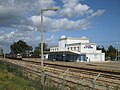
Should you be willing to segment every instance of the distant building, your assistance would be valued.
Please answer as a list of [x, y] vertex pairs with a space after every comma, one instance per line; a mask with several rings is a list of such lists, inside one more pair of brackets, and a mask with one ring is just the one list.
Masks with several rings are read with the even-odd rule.
[[105, 53], [101, 53], [103, 52], [100, 50], [96, 50], [96, 43], [90, 43], [89, 39], [85, 37], [80, 38], [76, 38], [66, 37], [64, 35], [59, 39], [59, 43], [57, 47], [52, 47], [51, 46], [50, 51], [48, 59], [53, 60], [61, 60], [68, 61], [83, 62], [101, 62], [105, 61]]

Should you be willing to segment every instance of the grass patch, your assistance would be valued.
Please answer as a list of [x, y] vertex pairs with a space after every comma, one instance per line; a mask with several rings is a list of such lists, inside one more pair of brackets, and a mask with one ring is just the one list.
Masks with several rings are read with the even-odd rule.
[[[20, 76], [19, 74], [17, 77], [16, 72], [10, 72], [10, 70], [9, 65], [0, 61], [0, 90], [38, 90], [40, 89], [35, 88], [33, 84], [32, 86], [32, 82], [34, 82], [27, 79], [25, 79], [25, 78]], [[21, 73], [20, 70], [19, 73]], [[18, 74], [18, 71], [17, 72]]]
[[[41, 86], [40, 77], [39, 77], [34, 80], [27, 78], [29, 77], [23, 74], [25, 74], [21, 68], [20, 67], [7, 62], [0, 61], [0, 90], [42, 90]], [[52, 84], [53, 85], [48, 84], [50, 85], [45, 85], [45, 90], [58, 90], [58, 88]]]

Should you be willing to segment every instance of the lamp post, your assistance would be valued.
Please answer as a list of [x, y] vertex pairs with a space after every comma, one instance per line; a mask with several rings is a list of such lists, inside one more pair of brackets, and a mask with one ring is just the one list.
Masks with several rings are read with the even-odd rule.
[[43, 53], [43, 30], [44, 32], [43, 27], [43, 12], [45, 11], [49, 11], [49, 10], [53, 11], [57, 11], [59, 9], [53, 8], [50, 8], [46, 9], [41, 9], [41, 79], [42, 89], [44, 90], [44, 71], [43, 58], [44, 60]]
[[4, 62], [5, 60], [5, 56], [6, 58], [5, 52], [5, 48], [4, 51]]
[[[118, 48], [116, 50], [116, 61], [119, 61], [117, 62], [118, 64], [118, 68], [120, 68], [119, 55], [119, 45], [120, 43], [116, 42], [116, 46], [118, 46]], [[118, 58], [117, 59], [117, 57], [118, 57]]]
[[116, 62], [117, 60], [117, 48], [116, 50]]
[[[6, 53], [4, 48], [3, 52], [4, 56], [4, 62], [6, 59]], [[4, 46], [6, 47], [6, 42], [7, 38], [5, 38], [5, 42]]]
[[[119, 49], [116, 48], [116, 61], [120, 59], [117, 59], [120, 57], [117, 58], [118, 55], [119, 57]], [[117, 43], [116, 41], [116, 46], [119, 45], [118, 41]]]

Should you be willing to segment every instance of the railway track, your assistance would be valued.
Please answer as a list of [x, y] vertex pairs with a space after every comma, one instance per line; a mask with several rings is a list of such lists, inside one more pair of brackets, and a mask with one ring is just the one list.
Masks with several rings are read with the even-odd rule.
[[[120, 75], [120, 68], [107, 68], [107, 66], [105, 67], [106, 66], [101, 66], [94, 64], [85, 64], [81, 66], [76, 66], [64, 64], [60, 64], [52, 62], [44, 62], [44, 66], [45, 65], [57, 66], [58, 67], [59, 66], [60, 67], [73, 68], [87, 71], [90, 71], [102, 73], [107, 73], [115, 75]], [[27, 62], [35, 63], [40, 65], [41, 62], [39, 61], [33, 61], [35, 60], [30, 61], [25, 59], [21, 60]]]
[[[101, 90], [102, 87], [102, 90], [106, 90], [106, 86], [112, 90], [114, 90], [114, 87], [118, 86], [119, 84], [120, 86], [120, 74], [115, 72], [106, 72], [102, 70], [101, 71], [96, 69], [95, 70], [90, 68], [89, 69], [85, 68], [71, 66], [67, 66], [58, 64], [59, 65], [55, 64], [49, 63], [44, 63], [45, 68], [44, 69], [45, 72], [47, 76], [49, 76], [53, 78], [50, 80], [56, 81], [54, 82], [62, 83], [59, 81], [65, 79], [66, 82], [75, 84], [76, 85], [80, 85], [85, 86], [91, 89], [92, 89], [93, 84], [94, 84], [93, 82], [97, 75], [100, 74], [99, 79], [98, 77], [95, 83], [96, 85], [96, 89], [94, 90]], [[41, 69], [40, 62], [39, 62], [24, 60], [20, 61], [22, 60], [17, 61], [19, 60], [8, 60], [11, 62], [15, 64], [15, 62], [19, 64], [21, 66], [25, 68], [29, 71], [35, 71], [33, 72], [37, 74], [40, 75]], [[71, 84], [67, 84], [64, 86], [71, 86]], [[69, 70], [66, 73], [66, 71], [68, 68]]]
[[[95, 71], [83, 70], [85, 69], [82, 70], [78, 68], [75, 68], [71, 67], [73, 68], [69, 67], [65, 67], [63, 68], [62, 69], [64, 70], [68, 68], [69, 68], [70, 73], [71, 72], [84, 74], [89, 75], [89, 74], [92, 75], [97, 76], [99, 72], [100, 73], [102, 74], [99, 76], [106, 78], [113, 79], [120, 80], [120, 76], [118, 75], [119, 74], [115, 75], [112, 73], [113, 74], [100, 72], [98, 71], [97, 73], [95, 69]], [[60, 69], [61, 69], [60, 67], [56, 66], [53, 66], [49, 65], [49, 67]]]

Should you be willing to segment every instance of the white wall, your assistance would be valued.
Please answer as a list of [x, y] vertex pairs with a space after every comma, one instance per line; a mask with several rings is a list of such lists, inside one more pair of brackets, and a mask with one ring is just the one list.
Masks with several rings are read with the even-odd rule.
[[47, 61], [48, 58], [48, 54], [43, 54], [45, 60], [46, 59]]
[[59, 48], [59, 51], [63, 51], [67, 50], [65, 46], [66, 43], [67, 45], [67, 40], [66, 39], [64, 40], [60, 40], [59, 42], [59, 46], [58, 44]]
[[[81, 51], [80, 48], [81, 50], [80, 45], [75, 45], [73, 46], [67, 46], [67, 50], [69, 51], [76, 51], [80, 52]], [[68, 49], [69, 47], [69, 50]], [[71, 49], [72, 47], [72, 50]]]
[[87, 52], [86, 57], [88, 57], [87, 62], [101, 62], [105, 61], [105, 54], [103, 53], [88, 53]]
[[51, 47], [50, 49], [50, 53], [51, 52], [59, 51], [59, 48], [57, 47]]
[[[60, 51], [68, 51], [68, 47], [76, 47], [75, 45], [72, 46], [69, 46], [67, 47], [66, 45], [68, 44], [75, 44], [75, 43], [89, 43], [89, 40], [88, 39], [82, 39], [82, 38], [63, 38], [59, 40], [59, 44], [58, 46]], [[80, 48], [80, 45], [79, 45]], [[66, 46], [66, 47], [65, 47]], [[70, 49], [71, 50], [71, 49]], [[74, 49], [73, 49], [74, 50]]]
[[67, 44], [80, 43], [89, 43], [89, 40], [87, 39], [80, 39], [68, 38], [67, 40]]
[[101, 53], [101, 62], [104, 62], [105, 60], [105, 53]]

